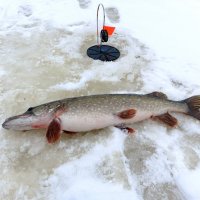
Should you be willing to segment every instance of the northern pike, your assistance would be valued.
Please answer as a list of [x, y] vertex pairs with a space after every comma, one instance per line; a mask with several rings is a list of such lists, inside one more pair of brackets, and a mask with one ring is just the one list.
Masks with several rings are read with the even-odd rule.
[[34, 107], [30, 107], [25, 113], [6, 119], [2, 126], [4, 129], [21, 130], [25, 131], [33, 129], [47, 129], [46, 138], [49, 143], [53, 143], [60, 139], [62, 131], [70, 133], [85, 132], [93, 130], [100, 129], [111, 126], [115, 126], [133, 133], [134, 129], [128, 127], [128, 125], [137, 122], [150, 118], [159, 120], [172, 127], [177, 126], [178, 120], [169, 113], [173, 112], [182, 113], [192, 116], [200, 121], [200, 95], [191, 97], [181, 101], [176, 101], [168, 100], [165, 94], [158, 92], [154, 92], [146, 95], [130, 94], [108, 94], [85, 96], [64, 99], [47, 103]]

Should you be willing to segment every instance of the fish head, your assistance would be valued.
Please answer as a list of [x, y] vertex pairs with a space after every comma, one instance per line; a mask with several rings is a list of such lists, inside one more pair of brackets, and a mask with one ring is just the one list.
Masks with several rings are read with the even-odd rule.
[[3, 124], [2, 125], [3, 128], [7, 129], [23, 131], [35, 129], [47, 128], [50, 122], [53, 118], [53, 111], [46, 105], [42, 105], [40, 106], [34, 107], [30, 107], [25, 113], [15, 116], [7, 118]]

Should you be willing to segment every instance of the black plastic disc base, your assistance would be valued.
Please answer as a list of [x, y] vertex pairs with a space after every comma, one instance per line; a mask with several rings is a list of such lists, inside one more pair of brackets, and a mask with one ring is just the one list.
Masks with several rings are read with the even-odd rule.
[[95, 45], [93, 46], [88, 48], [87, 53], [88, 56], [95, 60], [108, 61], [113, 61], [119, 58], [120, 54], [119, 50], [114, 47], [107, 45]]

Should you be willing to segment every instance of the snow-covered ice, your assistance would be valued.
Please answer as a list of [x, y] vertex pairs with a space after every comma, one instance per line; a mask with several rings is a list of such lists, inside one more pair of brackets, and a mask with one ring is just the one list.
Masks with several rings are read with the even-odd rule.
[[[199, 54], [200, 40], [200, 2], [196, 0], [171, 0], [165, 1], [153, 0], [101, 1], [106, 9], [106, 24], [116, 26], [116, 31], [108, 43], [120, 49], [121, 57], [117, 61], [108, 63], [92, 60], [86, 56], [86, 49], [96, 43], [96, 11], [99, 1], [95, 0], [79, 0], [75, 1], [63, 0], [0, 0], [0, 124], [8, 117], [23, 112], [29, 107], [54, 100], [74, 96], [104, 93], [149, 93], [153, 91], [161, 91], [167, 94], [170, 99], [181, 100], [193, 95], [200, 94], [200, 58]], [[134, 135], [128, 135], [113, 127], [74, 136], [63, 135], [60, 142], [53, 145], [47, 145], [44, 130], [24, 132], [7, 131], [1, 128], [0, 133], [0, 199], [18, 199], [95, 200], [103, 199], [136, 200], [168, 199], [173, 200], [200, 200], [200, 122], [188, 116], [175, 114], [179, 121], [179, 128], [171, 129], [159, 123], [148, 120], [132, 125], [138, 132]]]

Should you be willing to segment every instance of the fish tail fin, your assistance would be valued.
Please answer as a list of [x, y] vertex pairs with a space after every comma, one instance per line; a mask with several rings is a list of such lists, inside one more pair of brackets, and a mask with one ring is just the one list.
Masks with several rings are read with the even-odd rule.
[[188, 113], [186, 114], [188, 114], [199, 120], [200, 120], [200, 95], [196, 95], [198, 96], [193, 96], [189, 98], [184, 100], [185, 104], [186, 103], [188, 107]]

